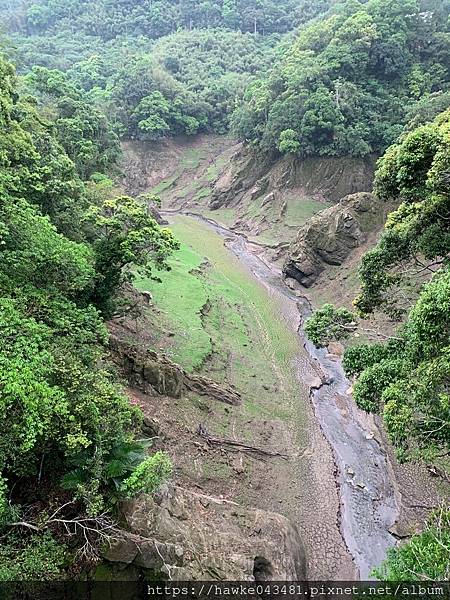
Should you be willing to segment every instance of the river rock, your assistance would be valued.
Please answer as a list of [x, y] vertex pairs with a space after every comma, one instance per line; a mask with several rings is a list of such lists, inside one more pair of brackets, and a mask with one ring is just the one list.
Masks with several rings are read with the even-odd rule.
[[342, 357], [344, 353], [345, 349], [343, 345], [339, 342], [330, 342], [328, 345], [328, 350], [330, 354], [340, 357]]

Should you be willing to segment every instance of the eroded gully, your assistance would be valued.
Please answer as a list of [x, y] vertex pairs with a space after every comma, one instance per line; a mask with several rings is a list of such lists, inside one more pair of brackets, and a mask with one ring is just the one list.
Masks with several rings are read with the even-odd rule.
[[308, 341], [304, 333], [303, 323], [311, 312], [311, 306], [306, 297], [300, 297], [285, 285], [279, 272], [251, 249], [251, 244], [245, 237], [230, 230], [209, 219], [196, 214], [182, 211], [184, 215], [201, 220], [206, 223], [224, 238], [228, 247], [261, 283], [283, 295], [290, 302], [295, 303], [300, 313], [302, 323], [298, 330], [299, 340], [307, 352], [309, 359], [322, 374], [321, 382], [312, 388], [310, 394], [316, 417], [333, 453], [336, 469], [336, 481], [339, 491], [341, 507], [338, 517], [341, 534], [358, 569], [361, 581], [368, 579], [373, 568], [382, 562], [388, 548], [395, 544], [395, 539], [388, 530], [398, 517], [400, 510], [400, 500], [396, 491], [391, 466], [374, 419], [358, 409], [348, 393], [350, 385], [337, 358], [328, 354], [326, 349], [318, 349]]

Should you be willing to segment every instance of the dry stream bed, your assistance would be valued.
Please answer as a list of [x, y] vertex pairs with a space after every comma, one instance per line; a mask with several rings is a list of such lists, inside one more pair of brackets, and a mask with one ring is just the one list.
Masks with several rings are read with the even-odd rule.
[[[290, 518], [300, 530], [307, 551], [310, 579], [368, 579], [371, 569], [382, 562], [388, 547], [396, 542], [388, 530], [398, 516], [399, 504], [392, 482], [392, 470], [374, 420], [357, 409], [347, 392], [349, 385], [338, 359], [312, 346], [305, 338], [301, 324], [310, 311], [309, 303], [287, 288], [276, 270], [264, 262], [244, 238], [211, 221], [180, 214], [168, 215], [175, 231], [185, 246], [205, 257], [209, 272], [220, 274], [219, 283], [225, 282], [236, 294], [233, 310], [248, 313], [244, 319], [249, 329], [243, 350], [247, 356], [228, 350], [228, 365], [219, 365], [214, 360], [215, 348], [201, 371], [234, 384], [248, 400], [240, 417], [233, 417], [233, 426], [226, 432], [238, 439], [245, 437], [254, 443], [284, 452], [291, 457], [288, 461], [273, 459], [261, 465], [253, 460], [243, 481], [236, 483], [233, 473], [228, 475], [228, 484], [234, 491], [234, 498], [247, 504], [278, 512]], [[261, 375], [261, 356], [267, 361], [267, 374]], [[248, 377], [253, 355], [256, 370]], [[229, 289], [218, 291], [225, 296]], [[209, 320], [205, 312], [204, 327]]]

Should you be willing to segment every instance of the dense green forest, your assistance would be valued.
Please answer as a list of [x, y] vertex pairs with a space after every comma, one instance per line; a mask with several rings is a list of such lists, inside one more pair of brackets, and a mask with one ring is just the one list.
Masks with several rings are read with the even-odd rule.
[[447, 1], [409, 0], [398, 1], [370, 0], [363, 4], [353, 0], [336, 6], [330, 15], [303, 29], [284, 52], [267, 77], [254, 82], [246, 92], [245, 101], [233, 114], [233, 129], [239, 137], [266, 151], [307, 155], [349, 155], [360, 156], [381, 152], [395, 140], [417, 103], [434, 94], [442, 94], [449, 91], [450, 43], [449, 17], [450, 5]]
[[274, 49], [282, 34], [309, 20], [329, 8], [330, 1], [291, 0], [254, 2], [232, 0], [216, 2], [169, 1], [69, 2], [43, 0], [39, 2], [0, 2], [0, 12], [15, 49], [10, 56], [23, 72], [37, 66], [66, 71], [73, 84], [84, 89], [96, 105], [105, 109], [120, 135], [133, 138], [152, 139], [169, 135], [194, 134], [200, 131], [215, 131], [223, 134], [228, 130], [230, 115], [252, 81], [267, 70], [274, 58]]
[[[114, 194], [113, 181], [123, 139], [150, 140], [202, 132], [231, 133], [261, 153], [273, 156], [380, 156], [374, 190], [381, 199], [399, 201], [375, 247], [363, 256], [360, 268], [361, 292], [352, 311], [327, 304], [315, 312], [305, 328], [311, 340], [320, 346], [355, 335], [359, 319], [369, 320], [375, 311], [383, 311], [399, 325], [386, 343], [351, 345], [344, 356], [345, 373], [354, 380], [354, 398], [361, 409], [381, 415], [400, 460], [430, 463], [439, 477], [449, 478], [450, 414], [450, 225], [450, 0], [280, 0], [21, 0], [0, 0], [0, 13], [4, 27], [0, 65], [0, 534], [0, 580], [56, 578], [75, 558], [91, 559], [118, 503], [142, 491], [151, 492], [171, 473], [171, 463], [165, 453], [148, 454], [146, 443], [136, 441], [142, 417], [122, 391], [107, 356], [106, 321], [118, 312], [121, 286], [140, 273], [163, 278], [171, 254], [180, 247], [170, 230], [161, 227], [138, 200]], [[376, 575], [400, 581], [417, 572], [431, 579], [448, 578], [449, 514], [443, 509], [432, 516], [424, 532], [391, 553]], [[61, 526], [65, 523], [78, 535], [88, 523], [92, 534], [67, 539]]]
[[[108, 125], [104, 117], [88, 111], [81, 98], [65, 88], [63, 103], [58, 104], [61, 81], [36, 85], [43, 92], [50, 84], [56, 103], [52, 119], [36, 109], [38, 100], [28, 95], [19, 96], [13, 66], [0, 58], [0, 420], [0, 580], [56, 578], [66, 561], [67, 547], [59, 542], [63, 520], [78, 534], [88, 524], [91, 534], [110, 526], [104, 514], [116, 500], [130, 496], [141, 490], [152, 490], [171, 469], [167, 457], [161, 453], [147, 457], [146, 448], [134, 440], [134, 433], [139, 430], [140, 414], [121, 391], [105, 358], [107, 334], [103, 320], [115, 311], [115, 296], [122, 282], [129, 279], [128, 266], [140, 266], [146, 271], [166, 268], [166, 258], [178, 246], [169, 230], [161, 229], [144, 207], [131, 198], [105, 199], [105, 179], [98, 172], [114, 158], [117, 148], [116, 137], [108, 135]], [[94, 549], [88, 532], [82, 551], [86, 559]], [[83, 180], [94, 169], [103, 186]], [[80, 127], [84, 136], [80, 147]]]
[[97, 1], [24, 0], [17, 2], [2, 0], [1, 5], [4, 9], [8, 19], [8, 27], [31, 34], [63, 32], [81, 32], [107, 40], [123, 35], [141, 35], [154, 39], [173, 33], [179, 29], [185, 29], [226, 27], [230, 29], [265, 34], [286, 32], [308, 20], [330, 6], [333, 2], [329, 0], [285, 0], [278, 2], [271, 0], [210, 0], [199, 2], [192, 0], [101, 0]]
[[[267, 152], [293, 153], [300, 155], [363, 155], [382, 152], [392, 143], [425, 97], [448, 93], [450, 3], [446, 0], [394, 0], [344, 1], [340, 2], [297, 0], [249, 2], [242, 1], [200, 2], [63, 2], [46, 0], [20, 3], [0, 2], [0, 10], [16, 50], [10, 54], [22, 72], [38, 66], [66, 71], [74, 86], [84, 89], [94, 104], [106, 110], [119, 136], [146, 139], [206, 131], [227, 132], [231, 122], [233, 134]], [[300, 26], [299, 32], [282, 36]]]

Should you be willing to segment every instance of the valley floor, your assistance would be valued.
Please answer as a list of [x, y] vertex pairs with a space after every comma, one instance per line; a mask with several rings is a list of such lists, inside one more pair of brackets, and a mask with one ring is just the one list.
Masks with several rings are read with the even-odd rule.
[[[223, 239], [206, 225], [188, 217], [175, 216], [171, 228], [183, 244], [181, 252], [172, 260], [172, 271], [164, 276], [162, 285], [142, 279], [137, 286], [152, 292], [161, 329], [158, 345], [170, 358], [187, 368], [235, 386], [245, 399], [242, 407], [206, 406], [198, 396], [166, 406], [155, 406], [156, 417], [165, 420], [170, 416], [174, 425], [173, 436], [168, 445], [179, 471], [178, 476], [187, 485], [195, 485], [244, 505], [282, 513], [297, 524], [306, 547], [311, 578], [354, 579], [356, 571], [339, 529], [339, 498], [335, 480], [335, 467], [331, 450], [315, 418], [309, 398], [309, 388], [319, 380], [301, 347], [297, 335], [300, 319], [296, 305], [273, 287], [264, 286], [254, 278], [248, 268], [224, 246]], [[287, 455], [290, 459], [272, 458], [262, 460], [213, 454], [201, 446], [192, 457], [196, 429], [200, 423], [213, 435], [238, 440]], [[167, 329], [171, 336], [162, 335]]]
[[[299, 337], [301, 314], [294, 294], [281, 283], [276, 261], [267, 268], [257, 255], [262, 249], [251, 236], [240, 237], [225, 228], [235, 222], [231, 213], [208, 210], [207, 203], [211, 186], [233, 152], [232, 140], [211, 137], [182, 142], [162, 142], [161, 147], [151, 150], [131, 144], [126, 149], [124, 188], [130, 193], [150, 192], [161, 195], [165, 217], [183, 247], [171, 260], [172, 271], [162, 274], [162, 283], [143, 279], [137, 281], [138, 289], [152, 293], [151, 321], [140, 334], [147, 344], [189, 370], [235, 387], [243, 399], [243, 405], [235, 408], [194, 396], [178, 400], [137, 396], [135, 400], [164, 426], [165, 447], [171, 453], [176, 469], [176, 480], [183, 486], [248, 506], [281, 513], [298, 527], [307, 552], [309, 579], [344, 579], [367, 578], [372, 568], [381, 563], [387, 547], [424, 520], [427, 510], [439, 502], [439, 494], [422, 467], [415, 465], [399, 466], [374, 419], [357, 410], [347, 391], [349, 384], [343, 377], [338, 357], [320, 356]], [[197, 434], [200, 425], [215, 437], [230, 439], [289, 456], [288, 460], [278, 457], [261, 458], [209, 448]], [[353, 261], [345, 275], [310, 295], [314, 301], [316, 295], [354, 297]], [[224, 230], [182, 213], [180, 209], [212, 219], [224, 225]]]

